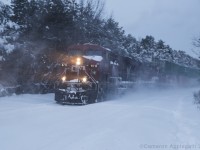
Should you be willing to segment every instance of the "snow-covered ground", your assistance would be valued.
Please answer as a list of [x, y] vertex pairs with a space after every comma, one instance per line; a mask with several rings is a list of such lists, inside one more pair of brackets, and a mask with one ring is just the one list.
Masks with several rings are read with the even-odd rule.
[[172, 89], [156, 91], [152, 90], [141, 90], [117, 99], [85, 106], [64, 106], [56, 104], [53, 99], [54, 94], [38, 95], [23, 95], [6, 97], [0, 98], [0, 150], [118, 150], [167, 149], [173, 150], [174, 149], [200, 149], [200, 112], [193, 103], [193, 92], [198, 90], [198, 88], [189, 88], [185, 89]]

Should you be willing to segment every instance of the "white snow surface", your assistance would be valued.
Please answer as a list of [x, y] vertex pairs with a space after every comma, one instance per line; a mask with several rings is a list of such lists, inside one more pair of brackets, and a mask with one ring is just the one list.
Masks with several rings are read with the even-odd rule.
[[[151, 90], [139, 90], [125, 96], [108, 101], [84, 106], [78, 106], [60, 105], [55, 103], [53, 94], [39, 95], [33, 95], [27, 94], [23, 95], [6, 97], [0, 98], [0, 149], [3, 150], [85, 150], [119, 150], [166, 149], [173, 150], [173, 146], [194, 146], [189, 149], [200, 149], [200, 111], [193, 103], [193, 92], [200, 88], [192, 88], [183, 89], [170, 89], [157, 91]], [[154, 148], [158, 145], [161, 148]], [[187, 148], [179, 148], [184, 150]], [[166, 146], [162, 149], [161, 146]]]

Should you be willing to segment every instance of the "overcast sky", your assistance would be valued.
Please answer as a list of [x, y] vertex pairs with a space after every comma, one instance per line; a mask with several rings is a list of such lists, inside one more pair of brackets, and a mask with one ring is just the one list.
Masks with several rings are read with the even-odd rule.
[[154, 36], [156, 40], [162, 39], [164, 41], [168, 44], [174, 49], [179, 50], [183, 50], [192, 55], [195, 55], [190, 51], [194, 48], [192, 44], [192, 40], [195, 36], [200, 35], [200, 0], [105, 0], [106, 4], [106, 8], [107, 12], [113, 15], [113, 16], [120, 24], [125, 30], [127, 34], [130, 33], [137, 38], [142, 38], [146, 36], [146, 35], [150, 35]]
[[[105, 11], [108, 16], [112, 14], [116, 21], [120, 23], [120, 24], [125, 30], [127, 34], [130, 33], [138, 39], [145, 37], [146, 35], [150, 35], [154, 36], [156, 40], [161, 39], [168, 44], [174, 49], [179, 50], [183, 50], [190, 54], [194, 56], [193, 52], [190, 50], [194, 49], [192, 43], [192, 39], [196, 36], [200, 35], [200, 0], [105, 0], [106, 11]], [[0, 0], [6, 3], [10, 3], [10, 0]]]

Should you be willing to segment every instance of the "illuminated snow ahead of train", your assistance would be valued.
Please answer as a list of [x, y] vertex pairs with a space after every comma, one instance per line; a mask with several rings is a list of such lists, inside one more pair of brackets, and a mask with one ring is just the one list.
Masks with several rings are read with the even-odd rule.
[[[199, 71], [198, 71], [173, 64], [169, 62], [161, 61], [156, 61], [150, 66], [135, 60], [129, 57], [119, 55], [106, 48], [97, 45], [89, 44], [83, 44], [81, 45], [74, 45], [70, 46], [67, 50], [66, 61], [61, 64], [58, 69], [61, 73], [60, 80], [55, 91], [55, 99], [57, 103], [64, 104], [79, 104], [83, 105], [97, 102], [102, 101], [106, 99], [112, 95], [119, 95], [125, 92], [129, 89], [134, 89], [136, 79], [141, 78], [145, 81], [146, 84], [152, 82], [152, 80], [159, 81], [160, 85], [165, 83], [176, 82], [174, 81], [181, 83], [182, 80], [185, 80], [190, 78], [187, 73], [188, 72], [194, 76], [199, 76]], [[180, 71], [184, 70], [184, 72]]]

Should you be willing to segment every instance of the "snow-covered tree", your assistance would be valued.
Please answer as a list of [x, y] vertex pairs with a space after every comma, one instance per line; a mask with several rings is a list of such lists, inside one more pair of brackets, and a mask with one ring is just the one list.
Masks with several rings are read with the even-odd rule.
[[11, 5], [13, 8], [13, 18], [12, 16], [13, 21], [20, 25], [22, 25], [22, 26], [26, 24], [28, 11], [29, 11], [28, 8], [28, 0], [13, 0], [11, 1]]
[[120, 27], [118, 22], [115, 21], [113, 17], [110, 17], [110, 18], [106, 20], [104, 25], [103, 28], [104, 34], [103, 32], [104, 40], [103, 38], [102, 42], [104, 46], [109, 48], [118, 53], [119, 54], [123, 54], [121, 55], [127, 54], [127, 51], [124, 46], [125, 38], [125, 32], [122, 27]]
[[130, 56], [131, 54], [132, 56], [136, 54], [134, 53], [139, 53], [139, 48], [138, 50], [139, 46], [139, 42], [135, 39], [137, 38], [133, 37], [131, 34], [127, 34], [129, 35], [125, 36], [123, 44], [124, 48], [126, 49]]
[[16, 23], [12, 22], [10, 18], [11, 18], [12, 11], [10, 6], [6, 5], [0, 2], [0, 45], [1, 61], [4, 57], [4, 56], [13, 51], [14, 47], [14, 42], [18, 34], [17, 31], [19, 28], [19, 27]]

